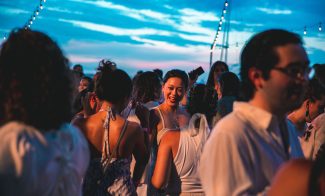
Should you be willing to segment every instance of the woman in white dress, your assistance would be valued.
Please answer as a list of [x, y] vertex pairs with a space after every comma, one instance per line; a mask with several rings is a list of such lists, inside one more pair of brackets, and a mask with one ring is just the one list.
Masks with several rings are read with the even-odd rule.
[[58, 46], [46, 35], [40, 32], [30, 30], [21, 29], [12, 31], [7, 40], [3, 43], [0, 54], [0, 181], [0, 195], [59, 195], [81, 195], [81, 183], [89, 162], [89, 152], [87, 142], [79, 130], [67, 124], [71, 118], [71, 102], [72, 86], [70, 81], [71, 77], [67, 60]]

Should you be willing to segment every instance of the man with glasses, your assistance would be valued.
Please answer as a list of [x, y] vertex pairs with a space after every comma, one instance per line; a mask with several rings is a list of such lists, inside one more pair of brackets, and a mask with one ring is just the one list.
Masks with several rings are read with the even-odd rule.
[[286, 118], [287, 113], [299, 107], [303, 100], [309, 72], [309, 61], [301, 39], [298, 35], [284, 30], [268, 30], [253, 36], [243, 49], [241, 56], [241, 76], [244, 92], [248, 102], [235, 102], [233, 112], [220, 120], [214, 128], [204, 149], [200, 164], [200, 172], [202, 184], [206, 195], [254, 195], [266, 193], [267, 189], [274, 175], [282, 163], [292, 158], [303, 157], [300, 145], [294, 127]]

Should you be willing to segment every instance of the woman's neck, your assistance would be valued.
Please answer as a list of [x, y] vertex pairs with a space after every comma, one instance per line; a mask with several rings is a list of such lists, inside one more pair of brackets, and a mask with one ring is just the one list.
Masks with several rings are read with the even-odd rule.
[[110, 103], [111, 102], [103, 101], [102, 105], [100, 110], [105, 111], [107, 111], [109, 107], [113, 112], [120, 114], [118, 113], [120, 113], [120, 109], [119, 109], [118, 105]]
[[164, 111], [165, 110], [167, 112], [176, 113], [178, 108], [178, 104], [177, 106], [170, 106], [165, 103], [161, 104], [161, 105]]
[[288, 119], [295, 125], [297, 129], [301, 131], [304, 130], [305, 130], [306, 126], [306, 122], [304, 117], [300, 115], [299, 114], [297, 111], [295, 111], [293, 112], [288, 115]]

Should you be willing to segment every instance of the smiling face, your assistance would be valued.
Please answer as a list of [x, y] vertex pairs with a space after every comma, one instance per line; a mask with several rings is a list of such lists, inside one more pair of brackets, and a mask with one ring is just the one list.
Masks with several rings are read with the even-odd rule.
[[166, 104], [169, 106], [173, 107], [177, 107], [182, 99], [185, 93], [185, 87], [183, 82], [182, 79], [181, 79], [177, 77], [172, 77], [168, 79], [163, 86], [164, 102]]

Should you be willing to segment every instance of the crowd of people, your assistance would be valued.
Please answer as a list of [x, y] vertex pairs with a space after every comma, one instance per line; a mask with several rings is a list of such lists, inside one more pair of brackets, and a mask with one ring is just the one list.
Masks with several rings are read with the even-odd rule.
[[55, 42], [44, 33], [27, 29], [16, 29], [1, 46], [0, 58], [0, 195], [184, 195], [316, 195], [325, 195], [325, 63], [311, 66], [301, 38], [296, 34], [285, 30], [273, 29], [257, 33], [248, 40], [241, 53], [240, 60], [240, 78], [230, 70], [225, 62], [217, 61], [211, 66], [206, 84], [197, 83], [198, 76], [178, 69], [169, 70], [164, 76], [160, 69], [149, 71], [140, 71], [132, 78], [113, 61], [101, 60], [93, 78], [86, 76], [80, 64], [69, 68], [69, 61]]

